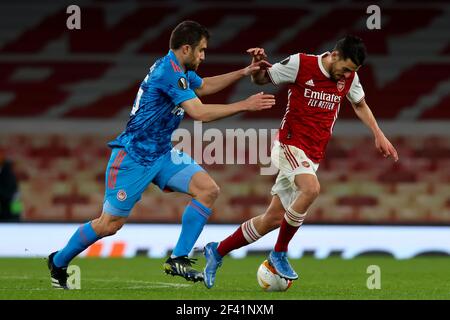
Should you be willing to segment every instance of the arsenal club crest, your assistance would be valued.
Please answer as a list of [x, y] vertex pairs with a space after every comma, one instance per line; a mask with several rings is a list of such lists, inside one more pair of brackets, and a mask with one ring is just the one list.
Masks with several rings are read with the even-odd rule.
[[305, 168], [309, 168], [310, 166], [310, 165], [307, 161], [303, 161], [302, 164]]
[[337, 88], [340, 93], [344, 88], [345, 86], [345, 79], [341, 79], [343, 80], [339, 80], [337, 83]]

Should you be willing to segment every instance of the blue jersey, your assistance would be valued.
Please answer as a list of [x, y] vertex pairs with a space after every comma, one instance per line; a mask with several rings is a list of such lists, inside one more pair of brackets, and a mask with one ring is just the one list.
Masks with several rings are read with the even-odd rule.
[[159, 59], [153, 64], [144, 80], [141, 84], [138, 92], [125, 130], [114, 140], [108, 143], [111, 148], [118, 147], [124, 148], [131, 157], [140, 164], [149, 165], [172, 149], [171, 135], [177, 129], [184, 115], [184, 111], [180, 105], [184, 101], [197, 97], [193, 90], [201, 86], [203, 80], [193, 71], [183, 72], [173, 51], [170, 50], [167, 55]]

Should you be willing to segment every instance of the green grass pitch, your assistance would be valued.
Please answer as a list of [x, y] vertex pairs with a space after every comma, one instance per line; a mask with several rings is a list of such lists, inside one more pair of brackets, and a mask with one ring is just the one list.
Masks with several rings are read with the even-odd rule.
[[[13, 259], [6, 258], [0, 259], [0, 299], [130, 299], [189, 300], [193, 299], [212, 300], [268, 299], [273, 300], [343, 299], [450, 299], [450, 258], [440, 257], [425, 257], [406, 260], [397, 260], [386, 257], [362, 257], [351, 260], [344, 260], [340, 258], [331, 258], [319, 260], [308, 257], [300, 259], [291, 259], [291, 263], [301, 276], [287, 292], [268, 293], [261, 290], [256, 281], [256, 271], [265, 256], [250, 256], [244, 259], [225, 258], [223, 266], [219, 270], [215, 287], [209, 290], [201, 283], [188, 282], [181, 278], [169, 276], [163, 273], [162, 266], [164, 259], [151, 259], [143, 257], [128, 259], [110, 259], [94, 258], [76, 259], [72, 262], [81, 268], [81, 290], [62, 291], [51, 288], [45, 260], [36, 258]], [[366, 268], [371, 265], [378, 265], [381, 270], [381, 289], [368, 290], [366, 284], [369, 275]], [[200, 269], [204, 264], [204, 260], [201, 256], [198, 261]]]

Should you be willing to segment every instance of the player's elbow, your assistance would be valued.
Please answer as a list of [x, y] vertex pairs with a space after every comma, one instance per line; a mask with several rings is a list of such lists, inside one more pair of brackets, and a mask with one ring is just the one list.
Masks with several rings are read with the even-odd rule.
[[213, 120], [211, 116], [206, 112], [202, 111], [198, 111], [191, 114], [189, 115], [195, 120], [204, 122], [208, 122]]
[[207, 116], [206, 116], [202, 118], [203, 119], [199, 121], [206, 122], [210, 122], [214, 120], [214, 118]]
[[195, 90], [195, 92], [197, 96], [197, 97], [201, 97], [207, 95], [208, 95], [208, 94], [204, 87], [202, 87], [200, 88]]
[[215, 120], [214, 114], [211, 111], [211, 110], [203, 105], [197, 109], [197, 120], [204, 122], [209, 122], [213, 120]]
[[199, 100], [194, 103], [187, 104], [183, 106], [185, 110], [189, 115], [189, 116], [195, 120], [199, 121], [206, 122], [213, 120], [210, 113], [206, 107]]

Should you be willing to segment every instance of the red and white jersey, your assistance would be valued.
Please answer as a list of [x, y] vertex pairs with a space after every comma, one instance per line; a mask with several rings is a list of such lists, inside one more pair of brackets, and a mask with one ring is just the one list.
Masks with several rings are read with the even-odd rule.
[[287, 108], [279, 132], [279, 141], [284, 144], [296, 146], [304, 151], [313, 162], [318, 163], [324, 158], [324, 153], [336, 121], [342, 100], [346, 96], [353, 103], [359, 103], [364, 97], [364, 92], [356, 72], [352, 72], [351, 77], [336, 82], [330, 79], [330, 75], [325, 69], [322, 63], [322, 56], [330, 53], [327, 52], [321, 55], [294, 54], [268, 69], [269, 78], [276, 85], [289, 83]]

